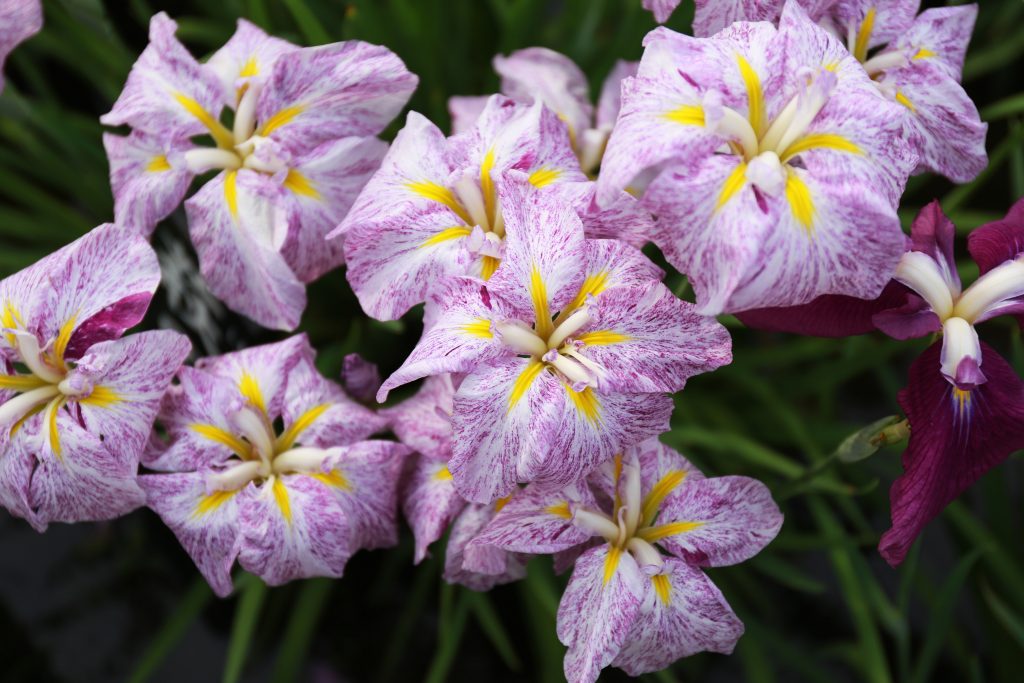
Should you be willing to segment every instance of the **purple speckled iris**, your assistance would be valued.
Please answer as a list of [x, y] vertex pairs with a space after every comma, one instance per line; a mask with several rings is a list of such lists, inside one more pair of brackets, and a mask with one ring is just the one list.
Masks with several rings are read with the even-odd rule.
[[144, 332], [122, 338], [122, 333], [142, 320], [161, 277], [156, 255], [141, 235], [115, 225], [103, 225], [32, 266], [0, 282], [0, 505], [42, 531], [48, 523], [112, 519], [142, 505], [143, 495], [136, 482], [139, 459], [149, 437], [162, 395], [192, 347], [184, 336], [172, 331]]
[[654, 239], [673, 265], [690, 277], [703, 313], [737, 312], [760, 307], [798, 305], [828, 293], [874, 298], [887, 282], [904, 245], [895, 206], [918, 159], [903, 138], [904, 108], [883, 96], [861, 66], [838, 40], [814, 23], [797, 4], [788, 3], [776, 28], [770, 24], [738, 22], [710, 38], [692, 38], [660, 27], [647, 36], [638, 75], [623, 82], [622, 106], [598, 179], [598, 202], [628, 186], [643, 194], [642, 203], [659, 218]]
[[344, 235], [348, 279], [367, 314], [379, 319], [393, 320], [428, 298], [446, 276], [465, 275], [490, 279], [505, 253], [506, 210], [496, 188], [503, 173], [513, 170], [527, 174], [532, 185], [556, 194], [583, 219], [588, 236], [621, 238], [642, 245], [652, 230], [651, 216], [626, 192], [616, 193], [607, 209], [597, 209], [593, 201], [596, 186], [582, 172], [571, 145], [566, 124], [539, 101], [531, 105], [494, 94], [488, 100], [470, 129], [447, 138], [434, 124], [412, 111], [377, 172], [333, 235]]
[[[324, 238], [346, 214], [359, 191], [379, 165], [388, 146], [375, 137], [404, 106], [418, 81], [389, 49], [353, 41], [303, 49], [270, 36], [242, 19], [234, 36], [204, 64], [197, 62], [175, 37], [176, 24], [162, 12], [150, 21], [150, 43], [134, 66], [122, 94], [102, 123], [132, 126], [131, 136], [105, 135], [117, 220], [147, 234], [182, 201], [193, 177], [211, 170], [221, 171], [186, 202], [190, 230], [203, 275], [212, 293], [233, 309], [269, 328], [295, 329], [305, 305], [305, 284], [344, 262], [341, 242]], [[225, 107], [235, 111], [231, 129], [219, 121]], [[196, 146], [193, 137], [210, 135], [217, 147]]]
[[43, 22], [42, 0], [3, 0], [0, 4], [0, 92], [4, 86], [3, 67], [7, 57], [11, 51], [21, 43], [41, 30]]
[[558, 609], [558, 637], [568, 648], [564, 664], [569, 683], [594, 683], [605, 666], [615, 666], [634, 676], [663, 669], [677, 659], [702, 651], [730, 653], [744, 630], [742, 624], [701, 568], [732, 565], [753, 557], [775, 537], [784, 521], [766, 486], [756, 480], [735, 476], [707, 479], [679, 454], [653, 439], [628, 450], [597, 470], [588, 482], [562, 490], [530, 485], [513, 497], [469, 544], [523, 553], [555, 553], [576, 558], [574, 570]]
[[696, 314], [693, 306], [676, 298], [659, 280], [662, 273], [641, 252], [617, 240], [586, 240], [581, 220], [556, 194], [533, 188], [524, 175], [511, 172], [500, 180], [496, 190], [503, 207], [506, 232], [504, 260], [488, 282], [468, 277], [450, 277], [432, 299], [439, 313], [403, 365], [385, 381], [377, 399], [384, 400], [391, 389], [422, 377], [444, 373], [466, 373], [454, 397], [452, 458], [449, 466], [459, 493], [472, 502], [488, 503], [511, 493], [518, 482], [540, 481], [568, 486], [623, 448], [666, 430], [673, 403], [665, 393], [681, 390], [687, 378], [731, 362], [731, 346], [727, 330], [712, 319]]
[[365, 439], [386, 426], [386, 421], [348, 398], [340, 387], [324, 378], [315, 370], [313, 352], [304, 334], [273, 344], [205, 359], [179, 373], [180, 383], [167, 392], [159, 416], [169, 435], [169, 443], [155, 440], [143, 463], [156, 473], [139, 477], [149, 505], [176, 534], [218, 596], [232, 591], [231, 568], [235, 562], [272, 585], [310, 576], [340, 577], [349, 557], [359, 549], [391, 546], [397, 541], [396, 487], [407, 448], [395, 442]]

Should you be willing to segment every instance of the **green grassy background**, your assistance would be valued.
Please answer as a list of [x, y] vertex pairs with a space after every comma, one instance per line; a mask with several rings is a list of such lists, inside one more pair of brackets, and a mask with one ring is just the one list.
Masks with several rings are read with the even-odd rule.
[[[898, 343], [878, 335], [842, 340], [821, 340], [753, 332], [733, 325], [736, 361], [724, 370], [694, 379], [678, 397], [672, 431], [663, 437], [710, 474], [747, 474], [768, 482], [787, 517], [779, 538], [753, 562], [711, 572], [748, 628], [733, 657], [695, 655], [649, 681], [912, 681], [1018, 681], [1024, 646], [1024, 546], [1021, 542], [1021, 460], [1016, 456], [987, 476], [932, 524], [900, 570], [891, 570], [875, 553], [878, 536], [888, 525], [888, 487], [899, 472], [899, 448], [890, 448], [863, 462], [844, 464], [832, 455], [845, 434], [898, 410], [894, 395], [904, 385], [907, 367], [928, 341]], [[244, 681], [558, 681], [563, 651], [554, 634], [554, 612], [565, 577], [554, 577], [546, 560], [533, 561], [527, 581], [481, 595], [440, 582], [441, 548], [420, 568], [412, 568], [409, 532], [398, 549], [357, 555], [342, 581], [309, 580], [272, 590], [243, 575], [236, 598], [215, 600], [173, 537], [150, 512], [141, 511], [112, 524], [56, 528], [41, 538], [9, 518], [0, 519], [0, 657], [3, 681], [207, 680]], [[543, 44], [568, 54], [588, 73], [595, 94], [615, 59], [640, 57], [640, 40], [655, 25], [638, 0], [242, 0], [162, 2], [139, 0], [46, 0], [46, 26], [40, 34], [14, 52], [7, 65], [8, 85], [0, 100], [0, 276], [16, 271], [113, 216], [98, 115], [110, 108], [145, 41], [148, 17], [164, 9], [180, 22], [179, 37], [202, 58], [231, 36], [236, 16], [244, 16], [279, 36], [308, 45], [355, 37], [389, 46], [422, 80], [410, 106], [446, 127], [449, 95], [494, 92], [498, 84], [489, 64], [494, 53]], [[962, 234], [1001, 215], [1024, 191], [1024, 4], [1019, 0], [984, 0], [965, 70], [965, 86], [989, 123], [990, 169], [961, 188], [930, 175], [912, 179], [900, 212], [905, 224], [929, 200], [939, 197]], [[397, 323], [381, 324], [364, 318], [339, 271], [311, 287], [311, 303], [303, 324], [321, 353], [322, 370], [335, 376], [345, 353], [360, 350], [390, 372], [412, 347], [420, 329], [416, 313]], [[173, 317], [161, 299], [148, 322], [180, 324], [211, 351], [277, 338], [211, 306], [205, 329]], [[986, 324], [981, 335], [1024, 371], [1020, 331], [1006, 320]], [[162, 254], [186, 244], [180, 211], [160, 228], [155, 243]], [[669, 26], [687, 31], [693, 6], [685, 1]], [[961, 273], [968, 283], [977, 273], [967, 261]], [[673, 274], [669, 285], [684, 293], [684, 280]], [[612, 670], [602, 680], [625, 680]]]

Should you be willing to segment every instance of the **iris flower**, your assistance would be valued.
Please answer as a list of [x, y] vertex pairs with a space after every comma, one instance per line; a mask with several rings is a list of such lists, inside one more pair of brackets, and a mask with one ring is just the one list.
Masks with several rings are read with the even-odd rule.
[[[131, 136], [106, 135], [104, 140], [110, 162], [116, 219], [146, 234], [181, 203], [194, 175], [218, 171], [186, 204], [189, 226], [203, 276], [212, 293], [233, 309], [270, 328], [294, 330], [305, 306], [305, 285], [343, 262], [342, 244], [323, 239], [346, 214], [362, 186], [379, 165], [387, 146], [375, 137], [404, 106], [418, 81], [395, 55], [385, 48], [354, 41], [302, 49], [267, 35], [242, 19], [234, 36], [205, 64], [199, 64], [175, 38], [176, 24], [162, 12], [151, 19], [149, 45], [137, 61], [114, 108], [100, 119], [108, 125], [131, 125]], [[230, 127], [220, 121], [225, 106], [234, 112]], [[197, 136], [209, 136], [215, 147], [193, 142]]]
[[161, 398], [191, 348], [187, 338], [173, 331], [152, 331], [121, 337], [125, 330], [137, 324], [143, 317], [161, 277], [156, 255], [141, 235], [114, 225], [103, 225], [32, 266], [0, 282], [0, 504], [41, 531], [52, 521], [71, 522], [112, 519], [142, 505], [144, 496], [136, 481], [139, 459], [148, 440]]
[[784, 521], [766, 486], [756, 480], [734, 476], [707, 479], [679, 454], [652, 439], [619, 455], [599, 469], [591, 479], [594, 491], [578, 485], [563, 492], [531, 485], [515, 496], [473, 542], [513, 552], [541, 554], [581, 550], [557, 613], [558, 638], [569, 648], [563, 664], [569, 683], [594, 683], [604, 667], [615, 666], [634, 676], [663, 669], [678, 659], [702, 651], [731, 653], [744, 627], [702, 568], [732, 565], [753, 557], [775, 537]]
[[149, 505], [175, 533], [215, 592], [223, 597], [232, 591], [231, 568], [235, 562], [272, 585], [310, 576], [340, 577], [350, 556], [359, 549], [391, 546], [397, 541], [395, 488], [407, 448], [394, 442], [365, 439], [385, 427], [385, 420], [349, 399], [340, 387], [324, 378], [315, 370], [313, 352], [303, 334], [281, 342], [202, 360], [193, 368], [181, 368], [179, 383], [169, 391], [161, 407], [160, 420], [169, 433], [169, 442], [156, 441], [144, 462], [155, 473], [139, 476]]
[[450, 277], [434, 298], [440, 314], [404, 363], [383, 385], [377, 399], [383, 401], [391, 389], [422, 377], [447, 373], [465, 373], [454, 398], [451, 470], [457, 491], [470, 502], [489, 503], [512, 492], [518, 483], [539, 480], [562, 486], [571, 484], [623, 448], [666, 430], [673, 403], [665, 393], [681, 390], [687, 378], [731, 362], [730, 339], [725, 329], [712, 319], [700, 316], [659, 282], [661, 272], [636, 249], [616, 240], [585, 240], [580, 218], [554, 194], [533, 188], [524, 174], [509, 175], [498, 184], [496, 192], [503, 208], [506, 237], [504, 258], [489, 282], [469, 277]]
[[737, 23], [710, 38], [692, 38], [660, 27], [647, 36], [638, 75], [624, 81], [622, 110], [607, 149], [598, 183], [600, 203], [645, 174], [652, 175], [642, 203], [659, 218], [655, 239], [669, 261], [691, 278], [702, 313], [734, 312], [769, 306], [794, 306], [825, 294], [844, 294], [866, 298], [877, 296], [890, 277], [905, 243], [895, 209], [906, 180], [918, 161], [902, 137], [903, 107], [885, 98], [842, 44], [814, 23], [796, 3], [788, 3], [777, 28], [767, 23]]

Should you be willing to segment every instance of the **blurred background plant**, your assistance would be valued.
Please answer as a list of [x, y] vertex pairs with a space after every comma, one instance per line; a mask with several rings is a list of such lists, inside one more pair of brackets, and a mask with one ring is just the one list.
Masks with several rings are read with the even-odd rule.
[[[672, 431], [662, 437], [710, 474], [746, 474], [768, 482], [788, 519], [778, 539], [753, 562], [712, 573], [748, 629], [733, 658], [699, 654], [647, 679], [662, 681], [973, 681], [1017, 681], [1024, 647], [1024, 549], [1020, 511], [1024, 470], [1019, 455], [989, 474], [929, 527], [903, 567], [892, 571], [876, 554], [877, 537], [888, 525], [888, 487], [899, 472], [900, 445], [855, 462], [837, 448], [849, 433], [900, 410], [895, 400], [910, 362], [927, 342], [899, 343], [877, 335], [838, 341], [751, 332], [727, 319], [734, 334], [736, 362], [723, 370], [695, 378], [678, 398]], [[527, 580], [481, 595], [440, 581], [443, 547], [420, 567], [413, 567], [409, 533], [397, 549], [356, 555], [342, 581], [312, 580], [270, 590], [246, 575], [232, 600], [216, 601], [171, 533], [147, 510], [113, 523], [54, 528], [43, 537], [9, 516], [0, 519], [0, 679], [13, 681], [370, 681], [560, 681], [562, 649], [555, 636], [554, 617], [564, 578], [554, 576], [546, 559], [532, 562]], [[655, 24], [636, 0], [183, 0], [47, 0], [44, 30], [12, 54], [0, 111], [0, 277], [16, 271], [113, 217], [98, 115], [108, 110], [145, 43], [149, 16], [164, 9], [180, 23], [179, 37], [201, 58], [223, 44], [240, 16], [304, 46], [355, 38], [389, 46], [422, 80], [410, 106], [446, 127], [448, 96], [496, 92], [491, 56], [536, 44], [566, 53], [586, 71], [595, 92], [617, 58], [639, 59], [642, 38]], [[1024, 4], [1019, 0], [984, 0], [964, 74], [965, 86], [989, 124], [990, 166], [976, 181], [957, 188], [934, 176], [912, 178], [900, 211], [907, 227], [919, 208], [937, 196], [963, 235], [1000, 215], [1024, 192]], [[180, 211], [159, 227], [155, 242], [165, 269], [165, 286], [147, 324], [184, 328], [206, 354], [277, 338], [226, 312], [201, 288]], [[359, 351], [389, 372], [399, 365], [421, 331], [418, 311], [395, 323], [378, 323], [363, 316], [340, 271], [314, 285], [303, 326], [320, 352], [321, 370], [336, 377], [344, 354]], [[1004, 318], [983, 331], [1024, 372], [1020, 330]], [[685, 2], [668, 26], [687, 32], [693, 9]], [[684, 279], [672, 274], [668, 283], [682, 296], [689, 292]], [[610, 669], [601, 680], [626, 679]]]

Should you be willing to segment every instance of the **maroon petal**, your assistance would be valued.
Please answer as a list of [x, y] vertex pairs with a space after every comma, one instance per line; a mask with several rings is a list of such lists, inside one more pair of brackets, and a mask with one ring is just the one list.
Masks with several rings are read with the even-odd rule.
[[1004, 262], [1015, 258], [1024, 251], [1024, 199], [1020, 199], [1013, 206], [1002, 220], [989, 223], [974, 230], [968, 237], [968, 250], [979, 266], [981, 276]]
[[77, 360], [94, 344], [119, 338], [124, 331], [133, 327], [140, 322], [146, 313], [152, 297], [152, 293], [142, 292], [127, 297], [105, 308], [81, 324], [75, 331], [70, 340], [65, 356], [71, 360]]
[[1015, 450], [1024, 448], [1024, 384], [1002, 357], [988, 345], [982, 343], [982, 366], [988, 381], [969, 392], [959, 391], [940, 374], [941, 343], [935, 343], [912, 364], [907, 388], [899, 393], [899, 401], [908, 418], [911, 428], [910, 443], [903, 455], [904, 474], [895, 481], [890, 491], [892, 526], [882, 537], [879, 546], [880, 554], [893, 566], [900, 564], [917, 536], [928, 522], [988, 470], [1005, 459]]

